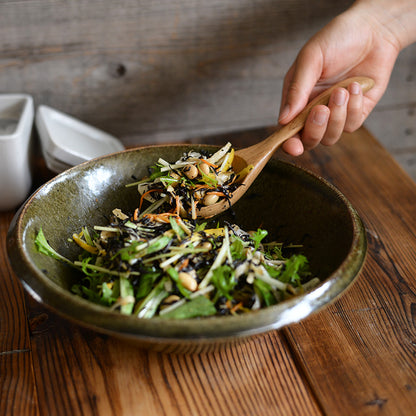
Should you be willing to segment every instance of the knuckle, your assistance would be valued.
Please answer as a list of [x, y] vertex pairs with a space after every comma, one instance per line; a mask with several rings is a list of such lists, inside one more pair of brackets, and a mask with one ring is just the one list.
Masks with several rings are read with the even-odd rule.
[[357, 130], [360, 126], [360, 125], [347, 124], [346, 126], [345, 124], [344, 131], [348, 133], [352, 133]]

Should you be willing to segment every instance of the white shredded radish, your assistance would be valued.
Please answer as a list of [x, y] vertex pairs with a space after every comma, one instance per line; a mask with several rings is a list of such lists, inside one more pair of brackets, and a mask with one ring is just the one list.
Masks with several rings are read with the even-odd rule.
[[231, 147], [231, 143], [229, 141], [227, 144], [220, 149], [209, 158], [206, 160], [210, 163], [212, 163], [214, 164], [224, 157]]

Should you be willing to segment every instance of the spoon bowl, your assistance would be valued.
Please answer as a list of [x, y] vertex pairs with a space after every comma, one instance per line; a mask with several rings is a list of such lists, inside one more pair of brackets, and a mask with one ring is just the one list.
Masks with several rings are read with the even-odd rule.
[[335, 84], [316, 97], [291, 121], [273, 133], [261, 142], [246, 148], [236, 151], [234, 157], [232, 166], [234, 171], [238, 172], [250, 165], [253, 166], [249, 173], [245, 176], [241, 184], [232, 194], [230, 199], [224, 200], [209, 206], [202, 207], [197, 210], [197, 217], [209, 218], [225, 211], [242, 197], [254, 181], [280, 145], [300, 131], [304, 126], [311, 109], [317, 105], [328, 104], [329, 99], [333, 90], [340, 87], [345, 88], [354, 82], [358, 82], [361, 86], [363, 93], [369, 91], [374, 85], [374, 80], [367, 77], [352, 77]]

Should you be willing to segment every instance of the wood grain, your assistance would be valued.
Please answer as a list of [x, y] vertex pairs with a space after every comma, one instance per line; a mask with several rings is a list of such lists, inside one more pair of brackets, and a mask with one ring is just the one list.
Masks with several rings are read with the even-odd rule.
[[[382, 147], [366, 136], [365, 130], [356, 135], [345, 135], [344, 142], [330, 150], [322, 149], [305, 157], [303, 164], [332, 180], [343, 191], [359, 212], [365, 223], [369, 242], [369, 255], [362, 275], [346, 295], [326, 310], [286, 330], [292, 349], [296, 352], [326, 414], [382, 414], [397, 415], [408, 414], [416, 400], [416, 364], [414, 358], [416, 351], [416, 286], [414, 275], [416, 264], [415, 212], [416, 202], [416, 187], [413, 181], [402, 172]], [[320, 164], [316, 163], [319, 154]]]
[[20, 350], [22, 351], [6, 352], [0, 353], [0, 381], [1, 385], [0, 398], [0, 404], [1, 414], [7, 416], [11, 415], [34, 416], [39, 416], [35, 382], [33, 376], [33, 372], [31, 371], [32, 359], [31, 354], [29, 350]]
[[[293, 414], [322, 415], [307, 385], [298, 371], [284, 339], [277, 332], [256, 337], [242, 344], [211, 353], [183, 355], [179, 354], [166, 354], [141, 350], [128, 343], [69, 325], [37, 305], [31, 304], [31, 320], [43, 315], [42, 322], [32, 330], [32, 342], [36, 376], [39, 380], [38, 391], [41, 414], [56, 415], [130, 415], [136, 413], [142, 415], [217, 415], [230, 414], [253, 415], [284, 415]], [[63, 387], [56, 391], [56, 384]]]
[[[0, 291], [5, 294], [4, 301], [0, 303], [0, 313], [4, 326], [0, 327], [0, 345], [1, 351], [10, 351], [28, 348], [28, 336], [27, 331], [23, 330], [21, 324], [25, 319], [25, 311], [23, 299], [23, 294], [21, 286], [15, 284], [15, 278], [9, 265], [6, 248], [3, 243], [0, 252], [0, 264], [2, 265], [0, 269]], [[0, 224], [0, 234], [5, 238], [13, 213], [5, 213], [2, 217]], [[6, 328], [10, 328], [12, 325], [13, 331], [9, 332], [9, 330], [5, 331]]]
[[0, 414], [9, 415], [37, 415], [37, 400], [32, 365], [32, 357], [30, 351], [30, 342], [28, 330], [25, 305], [22, 287], [13, 273], [8, 262], [5, 243], [7, 230], [13, 215], [11, 212], [5, 213], [0, 213], [0, 410]]

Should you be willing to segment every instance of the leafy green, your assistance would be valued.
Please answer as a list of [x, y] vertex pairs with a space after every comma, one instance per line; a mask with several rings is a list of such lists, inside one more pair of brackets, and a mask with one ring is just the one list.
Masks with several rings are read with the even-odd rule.
[[62, 261], [71, 265], [73, 265], [73, 262], [63, 256], [54, 250], [49, 244], [44, 235], [42, 228], [41, 227], [35, 239], [35, 243], [39, 252], [50, 257], [54, 258], [54, 259]]
[[82, 232], [84, 236], [86, 243], [91, 246], [94, 246], [94, 244], [88, 229], [87, 227], [82, 227]]
[[167, 276], [159, 281], [150, 292], [135, 309], [134, 312], [139, 318], [150, 318], [154, 316], [160, 304], [169, 294], [165, 287], [166, 282], [168, 281]]
[[196, 224], [195, 228], [195, 232], [199, 232], [204, 230], [206, 227], [207, 226], [207, 222], [204, 222]]
[[148, 182], [153, 181], [157, 178], [165, 175], [165, 173], [161, 171], [161, 167], [163, 167], [163, 166], [159, 164], [156, 164], [150, 167], [150, 169], [153, 170], [153, 171], [150, 176], [149, 175]]
[[95, 269], [94, 265], [90, 264], [94, 259], [90, 256], [82, 258], [81, 265], [82, 272], [86, 275], [91, 277], [96, 276], [101, 274], [101, 271], [99, 271], [96, 269]]
[[126, 278], [121, 276], [119, 282], [120, 280], [120, 294], [121, 298], [126, 299], [128, 299], [128, 297], [132, 297], [132, 301], [128, 302], [127, 302], [121, 306], [120, 310], [122, 314], [126, 314], [129, 315], [132, 313], [134, 305], [134, 292], [133, 287], [129, 280]]
[[264, 266], [269, 275], [273, 278], [281, 280], [279, 278], [279, 277], [281, 274], [282, 270], [281, 268], [277, 268], [266, 264]]
[[163, 315], [163, 318], [176, 319], [187, 319], [197, 317], [208, 316], [215, 315], [217, 311], [213, 303], [206, 297], [201, 295], [193, 299], [188, 301], [182, 305]]
[[96, 303], [101, 303], [101, 297], [99, 287], [101, 287], [101, 279], [91, 276], [85, 276], [81, 281], [81, 282], [72, 286], [71, 291], [74, 293], [84, 297], [89, 300]]
[[268, 234], [269, 233], [265, 230], [259, 229], [251, 235], [251, 238], [254, 242], [255, 243], [254, 248], [255, 252], [259, 247], [261, 242]]
[[137, 225], [132, 222], [129, 220], [127, 220], [124, 224], [124, 226], [129, 228], [136, 229], [137, 229]]
[[172, 238], [166, 235], [163, 235], [146, 248], [145, 253], [145, 255], [151, 254], [158, 251], [162, 250], [168, 245]]
[[257, 293], [263, 300], [266, 306], [270, 306], [275, 304], [278, 302], [277, 301], [272, 291], [272, 289], [270, 285], [269, 284], [258, 279], [255, 279], [253, 283], [254, 287], [254, 288]]
[[285, 283], [290, 283], [300, 285], [301, 283], [302, 277], [306, 277], [310, 274], [309, 270], [309, 266], [307, 258], [303, 255], [299, 254], [300, 255], [293, 255], [286, 261], [284, 269], [280, 275], [279, 280]]
[[144, 244], [142, 242], [138, 241], [133, 241], [128, 246], [121, 249], [116, 252], [111, 258], [111, 260], [113, 260], [117, 257], [119, 256], [122, 261], [126, 261], [127, 262], [132, 259], [134, 258], [137, 253], [137, 247]]
[[245, 256], [244, 252], [245, 246], [243, 242], [239, 237], [233, 236], [233, 240], [231, 244], [230, 245], [230, 250], [232, 258], [238, 260], [242, 260], [246, 257]]
[[169, 218], [170, 224], [173, 230], [177, 236], [181, 239], [183, 238], [185, 234], [184, 230], [180, 227], [173, 216], [172, 216], [170, 217]]
[[265, 253], [268, 258], [284, 260], [284, 257], [282, 252], [283, 244], [281, 243], [272, 242], [270, 243], [264, 243], [263, 246]]
[[157, 279], [160, 275], [160, 272], [148, 271], [144, 271], [146, 272], [141, 273], [140, 279], [136, 290], [136, 298], [139, 299], [143, 298], [149, 294], [152, 289], [153, 286]]
[[95, 303], [100, 303], [100, 297], [98, 294], [96, 289], [91, 289], [84, 285], [82, 287], [81, 285], [81, 290], [84, 296], [85, 297], [89, 300]]
[[232, 296], [230, 292], [233, 290], [237, 282], [234, 277], [235, 273], [231, 267], [227, 265], [223, 265], [213, 270], [212, 279], [211, 281], [217, 289], [219, 296], [224, 296], [228, 299], [232, 300]]
[[119, 285], [113, 284], [109, 284], [105, 282], [102, 284], [102, 288], [101, 293], [102, 293], [101, 300], [100, 304], [101, 303], [107, 306], [111, 306], [117, 299], [119, 295]]

